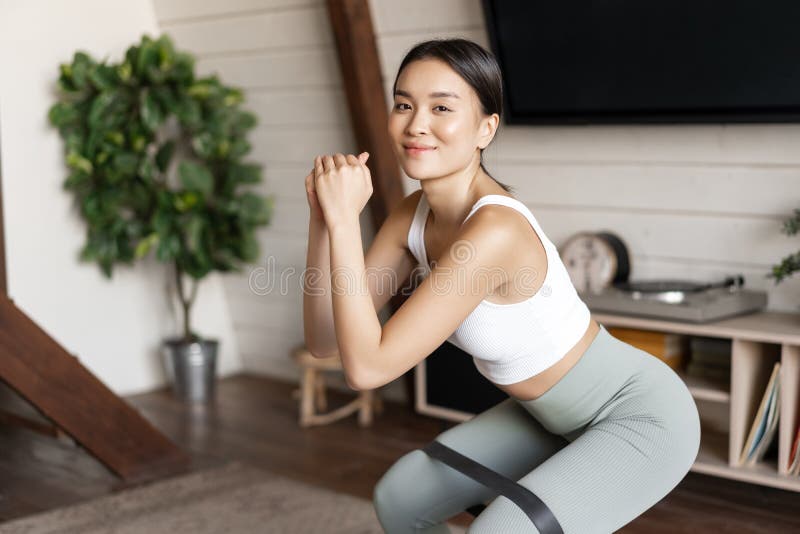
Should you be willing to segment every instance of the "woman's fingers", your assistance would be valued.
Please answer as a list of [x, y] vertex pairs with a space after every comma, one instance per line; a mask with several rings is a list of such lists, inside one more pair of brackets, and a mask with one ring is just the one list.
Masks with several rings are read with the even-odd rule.
[[322, 161], [322, 157], [318, 155], [315, 159], [315, 166], [314, 170], [315, 174], [315, 177], [319, 177], [324, 171], [324, 167]]
[[343, 167], [347, 165], [347, 161], [346, 157], [342, 154], [338, 153], [333, 156], [333, 157], [336, 167], [339, 168]]
[[333, 157], [330, 155], [326, 155], [322, 157], [322, 159], [324, 171], [329, 172], [335, 170], [336, 166]]
[[327, 172], [350, 165], [359, 166], [364, 165], [369, 157], [368, 152], [364, 152], [358, 155], [337, 153], [333, 155], [327, 155], [317, 156], [315, 159], [314, 175], [318, 176], [323, 173]]
[[307, 192], [311, 192], [315, 191], [315, 184], [314, 180], [315, 174], [315, 172], [312, 168], [312, 170], [305, 178], [305, 185]]

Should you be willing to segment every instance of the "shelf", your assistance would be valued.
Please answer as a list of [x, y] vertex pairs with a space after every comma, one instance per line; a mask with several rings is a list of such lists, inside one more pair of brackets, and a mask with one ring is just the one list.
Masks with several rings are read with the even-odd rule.
[[771, 312], [763, 311], [750, 314], [704, 323], [696, 323], [622, 315], [600, 312], [592, 312], [592, 317], [605, 326], [617, 326], [691, 335], [715, 337], [800, 346], [800, 314], [781, 312]]
[[729, 384], [720, 383], [710, 379], [688, 375], [683, 371], [677, 371], [677, 374], [683, 379], [692, 395], [696, 399], [717, 402], [730, 402], [730, 388]]
[[[701, 423], [701, 442], [696, 460], [691, 469], [695, 472], [788, 490], [800, 493], [800, 477], [786, 474], [790, 450], [800, 424], [800, 314], [764, 311], [706, 323], [694, 323], [592, 312], [592, 317], [604, 326], [638, 329], [689, 336], [713, 337], [731, 340], [730, 381], [690, 376], [683, 370], [675, 370], [687, 387], [696, 403]], [[738, 460], [749, 434], [773, 368], [776, 362], [781, 362], [781, 381], [779, 393], [780, 411], [777, 433], [777, 456], [771, 444], [770, 456], [752, 466], [739, 466], [730, 459]], [[430, 405], [427, 398], [427, 382], [424, 363], [417, 367], [417, 411], [455, 421], [465, 421], [475, 415], [450, 408]]]
[[[776, 312], [760, 312], [706, 323], [694, 323], [593, 312], [593, 317], [604, 326], [640, 329], [691, 336], [714, 337], [731, 340], [731, 383], [687, 375], [683, 370], [676, 371], [684, 381], [697, 404], [701, 419], [702, 433], [700, 450], [692, 470], [701, 473], [800, 492], [800, 477], [786, 475], [790, 450], [800, 419], [800, 314]], [[739, 466], [729, 458], [738, 460], [749, 433], [775, 362], [782, 362], [780, 396], [781, 412], [777, 434], [778, 446], [777, 458], [770, 457], [752, 466]]]

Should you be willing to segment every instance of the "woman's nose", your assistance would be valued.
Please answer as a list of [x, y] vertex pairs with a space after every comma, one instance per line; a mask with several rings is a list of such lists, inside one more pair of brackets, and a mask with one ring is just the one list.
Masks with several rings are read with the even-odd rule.
[[428, 128], [427, 123], [427, 119], [424, 113], [418, 111], [413, 113], [408, 122], [406, 126], [406, 135], [418, 135], [426, 133]]

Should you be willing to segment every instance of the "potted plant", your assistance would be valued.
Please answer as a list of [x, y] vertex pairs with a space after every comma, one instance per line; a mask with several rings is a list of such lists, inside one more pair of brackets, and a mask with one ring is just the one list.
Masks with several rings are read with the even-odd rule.
[[[216, 76], [195, 77], [193, 56], [176, 51], [166, 34], [155, 40], [145, 35], [139, 43], [130, 47], [120, 62], [98, 61], [78, 50], [70, 63], [60, 65], [58, 101], [49, 109], [49, 121], [58, 129], [65, 142], [65, 156], [69, 174], [62, 186], [73, 194], [80, 213], [87, 225], [87, 239], [79, 260], [97, 263], [105, 276], [111, 278], [115, 264], [131, 264], [153, 252], [157, 260], [170, 265], [182, 313], [182, 335], [164, 341], [163, 349], [167, 371], [178, 397], [205, 401], [213, 396], [218, 340], [203, 338], [191, 328], [191, 311], [200, 281], [212, 271], [237, 271], [260, 255], [255, 229], [270, 222], [274, 196], [263, 197], [245, 187], [261, 182], [261, 166], [242, 161], [251, 148], [245, 136], [256, 125], [255, 115], [241, 109], [243, 91], [222, 84]], [[183, 287], [188, 276], [190, 288]]]
[[[774, 278], [776, 286], [780, 282], [785, 278], [790, 276], [795, 272], [800, 270], [800, 250], [783, 258], [779, 264], [773, 265], [772, 270], [767, 276], [767, 278]], [[791, 236], [797, 234], [800, 227], [800, 209], [795, 209], [793, 216], [783, 222], [782, 233]]]

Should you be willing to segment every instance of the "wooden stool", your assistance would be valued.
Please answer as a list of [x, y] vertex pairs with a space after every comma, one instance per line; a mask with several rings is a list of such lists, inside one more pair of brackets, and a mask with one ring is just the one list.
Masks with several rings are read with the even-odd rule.
[[343, 406], [327, 413], [317, 413], [317, 410], [323, 411], [327, 410], [327, 403], [324, 374], [325, 371], [343, 371], [342, 363], [339, 356], [324, 358], [315, 358], [304, 346], [292, 350], [292, 357], [302, 369], [301, 383], [300, 388], [293, 391], [293, 398], [300, 398], [300, 410], [299, 423], [301, 427], [327, 424], [345, 417], [358, 410], [358, 425], [364, 427], [371, 425], [374, 413], [381, 413], [383, 407], [382, 402], [377, 390], [369, 390], [359, 391], [355, 399]]

